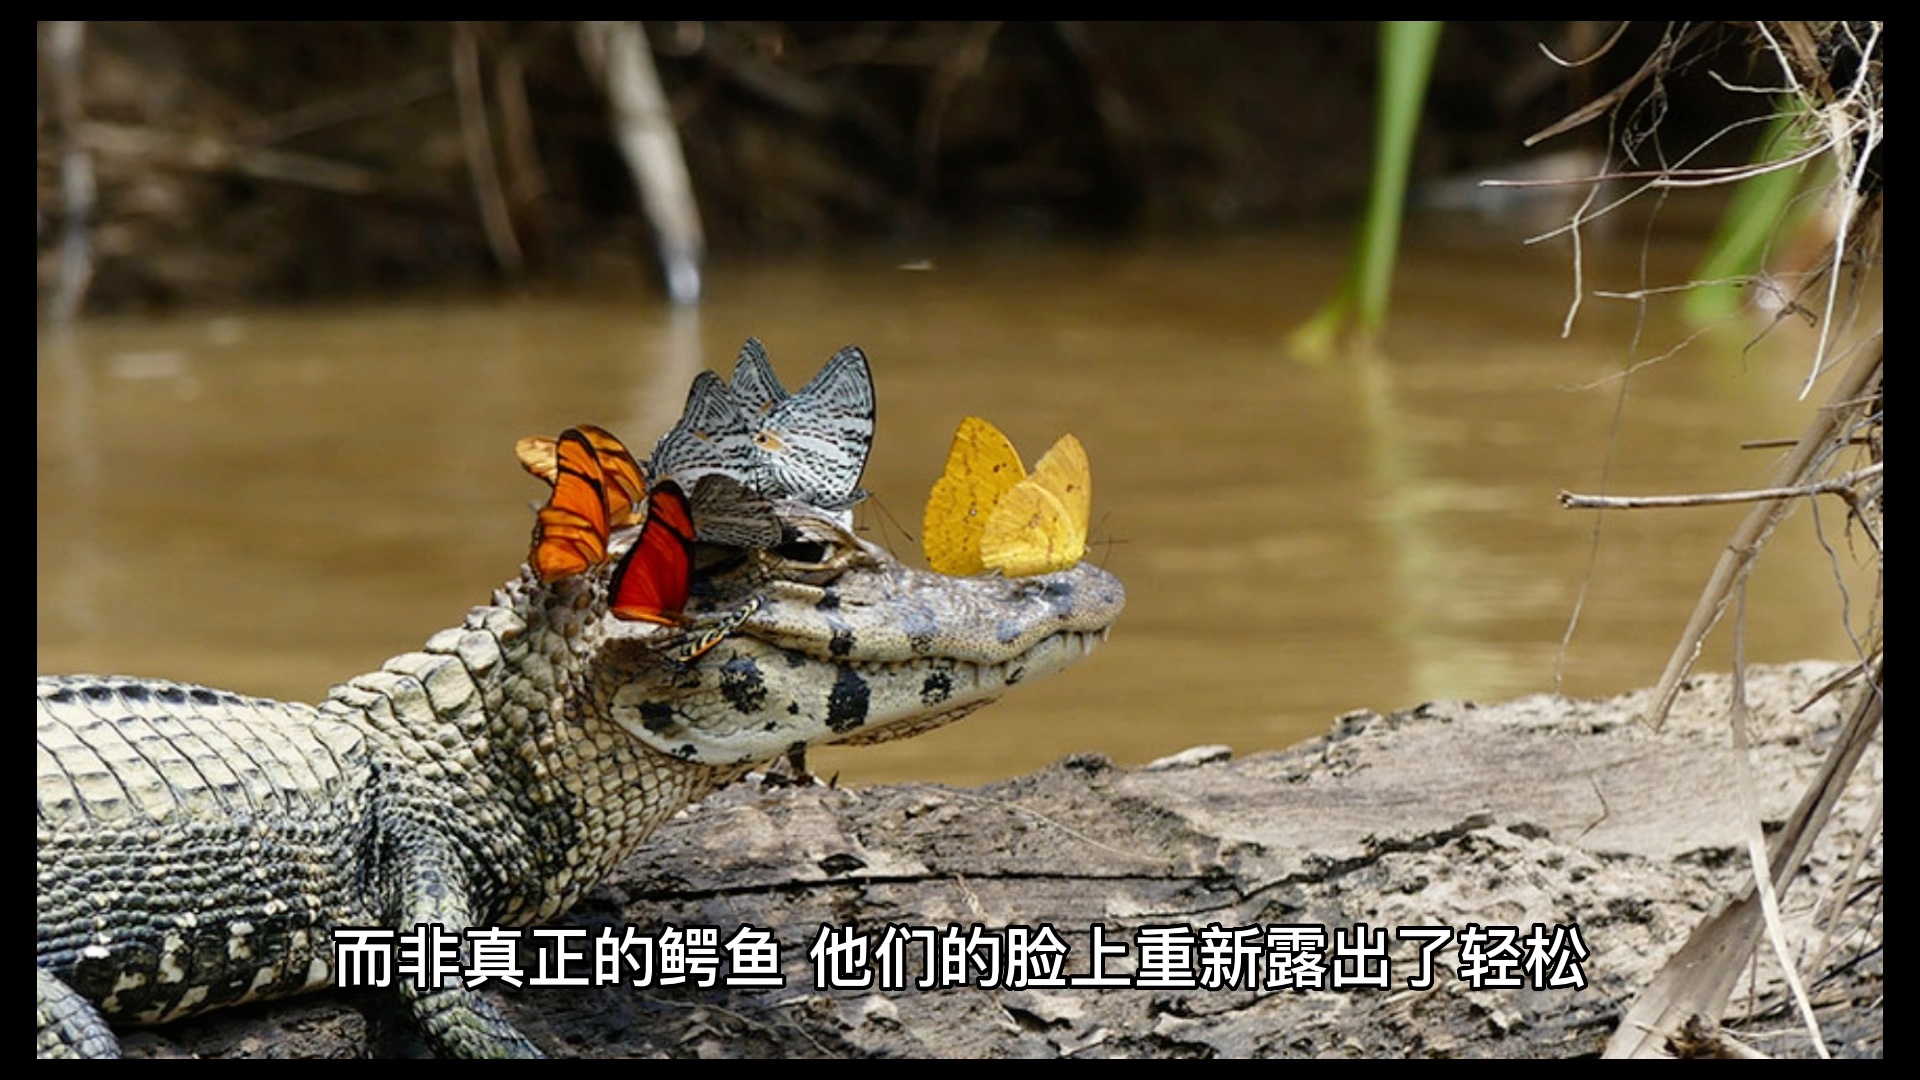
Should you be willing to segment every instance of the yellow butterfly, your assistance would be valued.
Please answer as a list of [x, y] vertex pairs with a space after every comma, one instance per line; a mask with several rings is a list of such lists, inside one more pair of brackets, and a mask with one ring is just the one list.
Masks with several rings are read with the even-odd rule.
[[953, 440], [945, 470], [930, 493], [923, 522], [923, 545], [930, 566], [941, 574], [970, 575], [994, 569], [1011, 578], [1063, 570], [1077, 563], [1085, 553], [1091, 505], [1090, 467], [1084, 448], [1072, 434], [1064, 435], [1037, 463], [1029, 476], [1008, 438], [985, 419], [969, 416], [962, 420]]

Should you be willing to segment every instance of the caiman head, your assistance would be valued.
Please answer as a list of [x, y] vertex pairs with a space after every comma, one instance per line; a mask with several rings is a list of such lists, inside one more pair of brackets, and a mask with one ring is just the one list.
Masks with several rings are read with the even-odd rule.
[[[734, 770], [778, 757], [797, 747], [830, 743], [869, 743], [909, 736], [961, 718], [1021, 683], [1061, 670], [1091, 652], [1124, 607], [1124, 590], [1117, 578], [1090, 564], [1029, 578], [955, 577], [905, 567], [885, 549], [847, 531], [840, 516], [791, 501], [780, 504], [781, 541], [772, 546], [711, 557], [696, 575], [690, 630], [676, 635], [646, 624], [607, 619], [587, 693], [599, 713], [649, 749], [678, 761]], [[686, 642], [704, 624], [728, 629], [718, 643], [688, 660]]]

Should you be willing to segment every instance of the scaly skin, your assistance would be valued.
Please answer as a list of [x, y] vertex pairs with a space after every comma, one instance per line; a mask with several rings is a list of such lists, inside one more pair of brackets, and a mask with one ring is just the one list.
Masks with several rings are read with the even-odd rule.
[[[901, 738], [961, 717], [1016, 684], [1067, 666], [1097, 644], [1125, 602], [1119, 582], [1091, 565], [1027, 579], [953, 578], [904, 568], [885, 551], [844, 532], [832, 516], [789, 502], [780, 507], [786, 543], [702, 570], [689, 614], [710, 617], [760, 604], [725, 640], [690, 663], [675, 659], [671, 631], [607, 615], [607, 567], [545, 586], [525, 570], [459, 626], [335, 689], [316, 709], [153, 680], [84, 676], [41, 678], [38, 688], [38, 1050], [42, 1055], [109, 1056], [118, 1051], [107, 1022], [158, 1023], [205, 1009], [325, 987], [333, 982], [332, 928], [522, 926], [560, 915], [680, 808], [795, 746]], [[540, 1051], [477, 996], [459, 988], [422, 991], [397, 978], [414, 1021], [435, 1051], [456, 1056], [537, 1056]]]

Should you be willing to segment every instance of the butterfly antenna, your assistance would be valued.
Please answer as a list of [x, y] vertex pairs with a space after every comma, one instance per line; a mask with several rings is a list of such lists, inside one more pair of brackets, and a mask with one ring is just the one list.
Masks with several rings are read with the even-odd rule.
[[888, 527], [882, 530], [883, 539], [890, 550], [900, 549], [892, 540], [892, 535], [896, 533], [905, 538], [908, 544], [918, 545], [918, 537], [897, 519], [885, 502], [876, 495], [870, 493], [865, 502], [874, 506], [878, 514]]
[[[1102, 537], [1097, 543], [1101, 551], [1101, 560], [1099, 564], [1102, 569], [1107, 569], [1107, 560], [1111, 555], [1113, 547], [1130, 543], [1126, 538], [1114, 538], [1106, 528], [1106, 522], [1111, 516], [1111, 512], [1103, 512], [1100, 519], [1100, 530]], [[1097, 542], [1090, 540], [1090, 545]]]

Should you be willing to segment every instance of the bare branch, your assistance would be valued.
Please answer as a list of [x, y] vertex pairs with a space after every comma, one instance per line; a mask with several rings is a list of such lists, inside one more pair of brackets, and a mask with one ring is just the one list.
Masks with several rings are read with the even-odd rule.
[[1619, 104], [1633, 88], [1651, 76], [1701, 35], [1708, 28], [1704, 23], [1691, 28], [1677, 40], [1667, 42], [1653, 52], [1639, 70], [1615, 87], [1562, 119], [1525, 139], [1522, 144], [1528, 147], [1589, 122]]
[[524, 269], [524, 259], [514, 231], [499, 176], [481, 84], [477, 37], [471, 22], [455, 21], [454, 26], [452, 68], [459, 106], [462, 136], [469, 172], [485, 233], [498, 264], [511, 277], [518, 277]]
[[639, 23], [630, 21], [590, 22], [579, 23], [580, 47], [599, 71], [617, 141], [631, 173], [646, 218], [653, 231], [655, 248], [670, 299], [679, 304], [697, 304], [702, 291], [701, 279], [706, 243], [690, 176], [669, 103], [652, 58], [651, 47]]
[[1882, 472], [1882, 464], [1876, 463], [1840, 476], [1804, 485], [1739, 491], [1665, 496], [1612, 496], [1584, 495], [1566, 491], [1560, 492], [1558, 497], [1563, 507], [1591, 509], [1630, 509], [1702, 506], [1764, 501], [1827, 494], [1845, 495], [1857, 484]]
[[1580, 67], [1596, 62], [1609, 53], [1632, 24], [1629, 19], [1620, 23], [1606, 41], [1587, 56], [1577, 60], [1567, 60], [1558, 56], [1544, 43], [1539, 44], [1540, 51], [1555, 65], [1568, 68]]
[[88, 225], [94, 209], [95, 180], [92, 162], [83, 138], [84, 112], [81, 72], [86, 28], [85, 21], [60, 21], [48, 25], [44, 47], [53, 77], [54, 101], [60, 145], [60, 174], [64, 216], [58, 285], [50, 304], [49, 319], [56, 326], [68, 326], [81, 310], [94, 271]]

